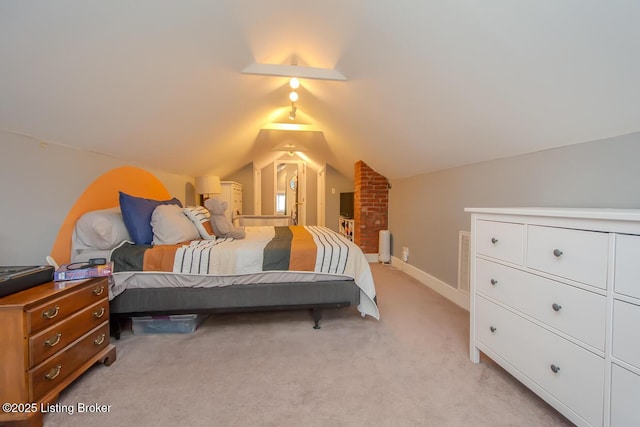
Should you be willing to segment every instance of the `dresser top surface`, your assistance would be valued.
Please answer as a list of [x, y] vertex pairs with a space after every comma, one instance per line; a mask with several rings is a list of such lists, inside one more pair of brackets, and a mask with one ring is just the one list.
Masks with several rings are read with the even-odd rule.
[[465, 208], [465, 212], [485, 214], [517, 215], [528, 216], [539, 216], [569, 218], [598, 219], [607, 220], [630, 221], [640, 221], [640, 209], [591, 208], [572, 208], [550, 207], [497, 207], [493, 208]]
[[66, 291], [68, 292], [79, 288], [88, 284], [94, 284], [107, 279], [106, 277], [93, 278], [76, 280], [59, 282], [49, 282], [15, 293], [6, 296], [0, 299], [0, 310], [8, 308], [10, 309], [16, 307], [26, 306], [40, 302], [50, 298], [54, 298]]

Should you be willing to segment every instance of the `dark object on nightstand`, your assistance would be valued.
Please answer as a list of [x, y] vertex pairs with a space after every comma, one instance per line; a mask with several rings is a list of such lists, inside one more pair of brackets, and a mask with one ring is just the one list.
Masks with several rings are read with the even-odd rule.
[[0, 266], [0, 298], [10, 294], [18, 292], [53, 280], [54, 266]]

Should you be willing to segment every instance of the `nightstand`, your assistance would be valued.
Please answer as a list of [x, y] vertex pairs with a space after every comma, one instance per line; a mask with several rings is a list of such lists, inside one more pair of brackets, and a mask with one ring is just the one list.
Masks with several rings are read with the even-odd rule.
[[54, 402], [61, 391], [97, 362], [109, 365], [116, 360], [116, 347], [109, 342], [109, 320], [108, 277], [64, 282], [51, 282], [0, 298], [0, 403], [35, 403], [36, 411], [0, 411], [0, 425], [7, 423], [24, 426], [42, 426], [41, 405]]

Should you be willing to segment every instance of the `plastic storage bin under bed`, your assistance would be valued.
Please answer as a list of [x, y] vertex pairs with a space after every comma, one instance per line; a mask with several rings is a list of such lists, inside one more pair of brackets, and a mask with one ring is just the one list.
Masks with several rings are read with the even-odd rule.
[[193, 314], [186, 314], [182, 315], [132, 317], [132, 330], [135, 335], [160, 334], [168, 333], [179, 334], [185, 334], [194, 332], [201, 323], [206, 319], [207, 315]]

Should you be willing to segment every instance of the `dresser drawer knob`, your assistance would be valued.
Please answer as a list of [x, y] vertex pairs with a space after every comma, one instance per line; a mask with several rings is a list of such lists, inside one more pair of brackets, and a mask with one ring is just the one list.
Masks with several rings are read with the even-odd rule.
[[56, 305], [54, 307], [48, 310], [42, 312], [42, 317], [47, 319], [51, 319], [57, 316], [59, 312], [59, 307], [60, 306]]
[[60, 342], [61, 337], [61, 333], [57, 333], [56, 335], [44, 341], [44, 345], [51, 347], [55, 346], [56, 345]]
[[497, 280], [493, 279], [490, 280], [491, 285], [495, 285], [494, 286], [499, 282]]
[[552, 364], [551, 363], [550, 368], [553, 373], [558, 373], [560, 369], [560, 367], [554, 364]]
[[553, 310], [557, 312], [561, 310], [562, 306], [556, 303], [553, 303], [552, 306]]
[[563, 252], [562, 251], [558, 249], [554, 249], [553, 254], [555, 257], [559, 257], [563, 255]]
[[498, 241], [499, 240], [495, 238], [491, 238], [491, 242], [492, 244], [496, 244]]
[[105, 313], [105, 309], [104, 307], [100, 307], [100, 309], [95, 311], [93, 314], [93, 318], [94, 317], [97, 319], [101, 318], [104, 314]]
[[492, 326], [490, 326], [490, 330], [492, 333], [496, 331], [497, 329], [496, 327]]
[[56, 378], [60, 373], [61, 371], [61, 365], [58, 365], [52, 369], [43, 377], [48, 380], [52, 380]]
[[100, 287], [93, 290], [93, 294], [97, 296], [99, 296], [103, 294], [104, 290], [104, 286], [100, 286]]
[[100, 345], [104, 342], [106, 337], [105, 334], [102, 334], [93, 341], [95, 345]]

